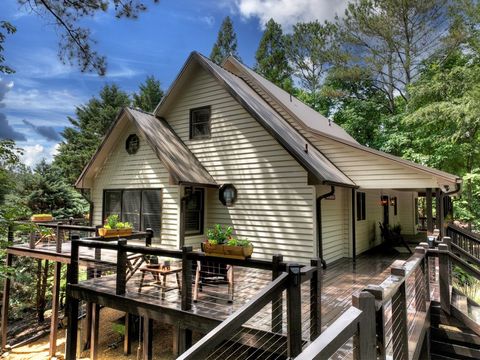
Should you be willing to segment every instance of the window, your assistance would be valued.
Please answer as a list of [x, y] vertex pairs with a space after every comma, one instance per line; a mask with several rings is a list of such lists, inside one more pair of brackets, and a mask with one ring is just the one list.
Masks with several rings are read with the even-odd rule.
[[190, 110], [190, 139], [201, 139], [210, 138], [210, 118], [211, 110], [209, 106], [205, 107], [193, 109]]
[[136, 134], [132, 134], [130, 135], [129, 135], [126, 141], [126, 150], [128, 154], [132, 155], [136, 153], [137, 153], [138, 150], [140, 145], [140, 141], [137, 135]]
[[363, 192], [357, 192], [356, 195], [356, 207], [357, 221], [365, 220], [366, 218], [366, 203], [365, 205], [366, 200], [365, 193]]
[[154, 237], [159, 239], [161, 230], [162, 204], [162, 194], [161, 189], [152, 189], [144, 190], [137, 189], [133, 190], [104, 190], [104, 219], [113, 214], [118, 214], [123, 222], [130, 222], [135, 230], [144, 230], [150, 227], [154, 232]]
[[187, 188], [185, 190], [187, 198], [185, 206], [185, 235], [198, 235], [203, 234], [204, 210], [204, 189], [197, 189]]

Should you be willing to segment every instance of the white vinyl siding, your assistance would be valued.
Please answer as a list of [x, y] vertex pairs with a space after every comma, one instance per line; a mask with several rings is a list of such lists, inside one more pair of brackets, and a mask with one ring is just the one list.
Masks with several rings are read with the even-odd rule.
[[383, 221], [383, 208], [380, 203], [380, 199], [382, 195], [387, 195], [390, 201], [391, 197], [397, 197], [398, 205], [397, 217], [394, 214], [394, 207], [389, 204], [389, 224], [393, 226], [400, 223], [402, 227], [402, 234], [410, 235], [416, 233], [416, 229], [414, 223], [414, 193], [406, 191], [380, 190], [366, 190], [360, 189], [366, 193], [366, 220], [356, 221], [356, 251], [357, 255], [381, 243], [381, 237], [379, 223]]
[[[237, 236], [247, 238], [253, 242], [255, 247], [254, 256], [269, 258], [275, 254], [282, 253], [287, 260], [308, 261], [312, 258], [314, 251], [314, 187], [307, 185], [308, 178], [307, 173], [287, 151], [210, 75], [205, 71], [198, 69], [189, 80], [188, 86], [184, 86], [181, 93], [171, 105], [165, 116], [166, 120], [213, 177], [218, 184], [233, 183], [238, 191], [238, 199], [233, 207], [225, 207], [218, 201], [218, 189], [208, 189], [206, 223], [208, 228], [216, 223], [233, 225]], [[189, 109], [211, 105], [211, 139], [189, 140]]]
[[[322, 233], [323, 251], [324, 259], [329, 263], [338, 259], [349, 256], [350, 244], [350, 238], [349, 228], [351, 212], [351, 203], [350, 189], [335, 187], [335, 200], [324, 199], [321, 201], [322, 211]], [[327, 193], [331, 190], [329, 186], [317, 186], [317, 196]]]
[[171, 248], [178, 248], [178, 237], [179, 197], [178, 186], [169, 185], [169, 174], [147, 142], [140, 134], [140, 148], [136, 154], [130, 156], [125, 149], [125, 140], [132, 133], [138, 133], [134, 125], [130, 124], [121, 134], [102, 167], [96, 175], [92, 188], [92, 197], [94, 204], [93, 224], [102, 224], [103, 189], [113, 189], [162, 188], [162, 219], [161, 242], [155, 241], [155, 244]]

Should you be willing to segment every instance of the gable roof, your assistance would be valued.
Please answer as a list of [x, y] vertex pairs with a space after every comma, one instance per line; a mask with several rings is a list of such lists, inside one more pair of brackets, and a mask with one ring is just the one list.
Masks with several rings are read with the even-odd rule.
[[224, 61], [223, 66], [230, 71], [237, 74], [263, 91], [306, 130], [310, 132], [313, 136], [323, 136], [331, 139], [348, 146], [389, 160], [394, 162], [453, 183], [461, 183], [462, 179], [458, 176], [433, 168], [425, 166], [360, 144], [342, 128], [329, 120], [297, 99], [281, 88], [264, 78], [260, 75], [240, 62], [231, 55]]
[[270, 81], [266, 79], [239, 61], [234, 56], [229, 56], [222, 65], [227, 70], [247, 80], [253, 80], [255, 84], [265, 92], [279, 105], [307, 130], [321, 134], [331, 136], [351, 142], [359, 143], [340, 126], [313, 109], [286, 91]]
[[193, 66], [198, 65], [213, 76], [251, 115], [304, 167], [317, 183], [355, 187], [354, 183], [333, 164], [315, 147], [278, 114], [274, 109], [242, 79], [219, 66], [197, 52], [192, 52], [183, 67], [180, 73], [154, 112], [158, 117], [164, 115], [169, 105], [173, 100], [175, 89], [185, 83], [186, 74], [190, 71]]
[[170, 174], [171, 180], [174, 184], [192, 184], [212, 186], [217, 186], [215, 181], [190, 150], [186, 146], [170, 127], [165, 120], [157, 118], [153, 115], [142, 111], [130, 108], [124, 108], [120, 112], [94, 155], [84, 169], [74, 185], [81, 189], [101, 168], [103, 162], [99, 154], [112, 148], [115, 144], [115, 136], [112, 136], [121, 121], [129, 120], [136, 126], [139, 132], [154, 151], [159, 159]]

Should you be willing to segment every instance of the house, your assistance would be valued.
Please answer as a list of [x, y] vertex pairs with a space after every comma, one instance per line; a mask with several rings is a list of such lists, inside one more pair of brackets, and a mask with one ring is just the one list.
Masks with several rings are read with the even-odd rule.
[[154, 244], [169, 248], [178, 248], [184, 245], [198, 246], [206, 237], [206, 229], [217, 223], [233, 226], [237, 236], [251, 240], [255, 247], [255, 256], [268, 258], [280, 252], [289, 260], [305, 261], [320, 255], [328, 264], [343, 257], [353, 257], [382, 242], [378, 223], [400, 224], [404, 234], [415, 234], [417, 230], [417, 199], [420, 193], [425, 193], [430, 204], [430, 228], [432, 193], [437, 195], [437, 208], [442, 209], [446, 196], [459, 191], [461, 179], [457, 176], [420, 165], [361, 145], [340, 127], [230, 56], [221, 67], [194, 51], [189, 57], [166, 95], [152, 115], [129, 107], [122, 110], [93, 157], [76, 181], [76, 186], [88, 193], [93, 206], [93, 224], [100, 224], [108, 214], [117, 213], [140, 229], [153, 228], [155, 236]]

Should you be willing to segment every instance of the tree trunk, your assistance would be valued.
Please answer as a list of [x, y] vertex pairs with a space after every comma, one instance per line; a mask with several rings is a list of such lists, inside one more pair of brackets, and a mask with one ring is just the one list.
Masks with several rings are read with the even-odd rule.
[[42, 261], [38, 259], [37, 274], [37, 280], [38, 278], [37, 287], [37, 318], [39, 323], [43, 323], [45, 320], [44, 314], [46, 306], [46, 291], [48, 278], [49, 266], [49, 261], [45, 259], [45, 264], [43, 268], [43, 273], [42, 270]]

